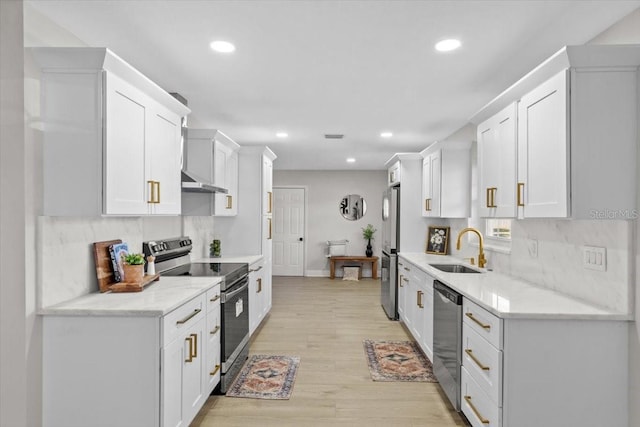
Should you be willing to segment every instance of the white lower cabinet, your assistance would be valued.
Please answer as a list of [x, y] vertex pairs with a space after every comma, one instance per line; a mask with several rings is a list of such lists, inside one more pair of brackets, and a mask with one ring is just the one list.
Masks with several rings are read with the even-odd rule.
[[263, 258], [249, 266], [249, 318], [250, 334], [253, 334], [268, 312], [270, 307], [270, 292], [268, 292], [267, 287], [269, 284], [265, 277], [264, 259]]
[[628, 421], [626, 351], [611, 351], [627, 347], [627, 321], [589, 319], [517, 318], [500, 318], [465, 298], [463, 302], [463, 328], [461, 386], [461, 410], [474, 427], [498, 426], [509, 427], [561, 427], [572, 426], [591, 427], [606, 426], [627, 427]]
[[220, 286], [216, 285], [163, 316], [151, 314], [96, 315], [92, 314], [70, 315], [50, 315], [43, 318], [43, 426], [78, 427], [90, 426], [103, 427], [158, 427], [188, 426], [202, 407], [208, 396], [219, 381], [220, 349]]
[[399, 276], [398, 297], [398, 307], [399, 317], [427, 357], [432, 361], [433, 355], [433, 278], [413, 264], [406, 260], [401, 258], [398, 265]]

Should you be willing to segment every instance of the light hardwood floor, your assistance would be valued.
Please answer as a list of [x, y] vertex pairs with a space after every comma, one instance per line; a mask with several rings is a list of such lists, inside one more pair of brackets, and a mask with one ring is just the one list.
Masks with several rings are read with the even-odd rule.
[[299, 356], [301, 360], [291, 400], [265, 400], [211, 396], [192, 424], [193, 427], [234, 426], [427, 426], [441, 427], [469, 425], [452, 408], [437, 384], [413, 382], [373, 382], [370, 377], [363, 347], [363, 339], [407, 340], [409, 336], [399, 322], [388, 321], [380, 305], [379, 280], [364, 279], [358, 282], [319, 278], [303, 278], [273, 277], [273, 306], [270, 314], [256, 333], [250, 345], [250, 354], [265, 354]]

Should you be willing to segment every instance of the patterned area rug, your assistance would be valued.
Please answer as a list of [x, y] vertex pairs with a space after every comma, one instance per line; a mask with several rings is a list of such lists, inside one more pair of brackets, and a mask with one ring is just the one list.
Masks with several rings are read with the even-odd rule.
[[297, 371], [300, 361], [299, 357], [260, 355], [252, 355], [248, 360], [239, 374], [227, 391], [226, 397], [238, 397], [262, 399], [272, 399], [285, 400], [290, 398]]
[[371, 376], [374, 381], [405, 381], [428, 382], [438, 382], [433, 374], [431, 362], [424, 356], [417, 343], [410, 341], [381, 341], [365, 340], [364, 345]]

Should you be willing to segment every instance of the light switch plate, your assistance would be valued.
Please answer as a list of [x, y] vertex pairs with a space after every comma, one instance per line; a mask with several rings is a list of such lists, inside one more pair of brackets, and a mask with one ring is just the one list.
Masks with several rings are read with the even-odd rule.
[[597, 247], [583, 246], [583, 267], [587, 269], [595, 270], [600, 271], [606, 271], [606, 248], [602, 247]]

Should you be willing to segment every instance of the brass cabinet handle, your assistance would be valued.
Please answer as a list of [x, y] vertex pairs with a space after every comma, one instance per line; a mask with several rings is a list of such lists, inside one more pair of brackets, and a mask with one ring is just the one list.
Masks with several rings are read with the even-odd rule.
[[268, 239], [272, 239], [272, 219], [270, 218], [268, 218]]
[[425, 211], [430, 211], [432, 210], [431, 205], [431, 198], [427, 198], [426, 200], [425, 198]]
[[220, 329], [220, 326], [216, 326], [215, 329], [210, 332], [210, 335], [214, 335], [217, 334]]
[[268, 197], [268, 206], [267, 213], [272, 213], [272, 204], [273, 194], [270, 190], [268, 193], [267, 191]]
[[160, 183], [159, 181], [155, 181], [156, 187], [156, 199], [155, 203], [159, 204], [160, 202], [160, 194], [161, 192], [160, 187]]
[[474, 355], [471, 349], [465, 349], [465, 352], [478, 366], [481, 369], [485, 371], [489, 371], [490, 369], [490, 367], [482, 364]]
[[208, 301], [213, 302], [220, 300], [218, 299], [220, 299], [220, 295], [219, 294], [215, 296]]
[[391, 183], [395, 182], [395, 172], [393, 171], [391, 172], [390, 173], [390, 181]]
[[411, 271], [410, 268], [404, 267], [402, 268], [406, 271]]
[[399, 278], [399, 286], [402, 287], [403, 287], [403, 284], [402, 283], [404, 279], [403, 275], [400, 275]]
[[215, 376], [220, 369], [220, 365], [218, 363], [215, 367], [215, 368], [211, 373], [210, 371], [210, 376]]
[[193, 360], [193, 341], [192, 336], [191, 336], [184, 338], [186, 339], [184, 340], [189, 342], [189, 346], [188, 359], [185, 359], [186, 364], [187, 363], [191, 363]]
[[517, 206], [524, 206], [524, 183], [519, 182], [518, 184], [517, 182]]
[[420, 308], [424, 308], [424, 307], [422, 299], [423, 292], [418, 290], [417, 293], [417, 306]]
[[149, 204], [155, 203], [154, 198], [154, 181], [148, 179], [147, 184], [149, 184], [149, 196], [147, 202]]
[[482, 416], [478, 410], [475, 407], [471, 401], [471, 396], [465, 395], [464, 398], [465, 400], [479, 420], [482, 424], [490, 424], [490, 421]]
[[498, 206], [495, 205], [495, 195], [497, 191], [497, 187], [487, 187], [486, 190], [486, 207], [490, 208], [494, 208]]
[[176, 322], [177, 325], [186, 323], [187, 322], [192, 318], [201, 312], [201, 309], [195, 309], [191, 314], [184, 318]]
[[473, 314], [474, 313], [468, 312], [464, 314], [470, 319], [483, 328], [487, 330], [489, 330], [491, 329], [491, 325], [485, 324], [476, 319]]
[[192, 357], [195, 358], [199, 357], [198, 356], [197, 351], [197, 345], [198, 335], [196, 334], [190, 334], [191, 337], [193, 337], [194, 344], [193, 347], [193, 353]]
[[226, 198], [227, 203], [226, 205], [226, 209], [232, 209], [233, 203], [232, 199], [232, 195], [227, 195]]
[[260, 293], [262, 290], [262, 278], [258, 278], [257, 281], [257, 285], [258, 285], [256, 293]]

